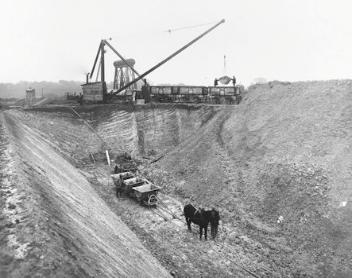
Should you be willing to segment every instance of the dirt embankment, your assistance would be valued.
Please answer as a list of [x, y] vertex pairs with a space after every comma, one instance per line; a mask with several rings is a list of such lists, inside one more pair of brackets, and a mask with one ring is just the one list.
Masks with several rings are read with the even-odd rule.
[[347, 80], [339, 81], [313, 82], [302, 82], [291, 84], [272, 83], [262, 87], [253, 88], [247, 100], [246, 111], [239, 111], [244, 117], [242, 124], [229, 120], [223, 131], [224, 141], [229, 142], [229, 149], [238, 154], [236, 160], [241, 163], [241, 183], [245, 185], [243, 195], [251, 211], [263, 221], [272, 225], [276, 217], [284, 216], [280, 230], [293, 250], [293, 255], [299, 262], [305, 260], [311, 263], [305, 267], [316, 275], [327, 276], [348, 277], [352, 275], [351, 253], [352, 247], [351, 212], [352, 208], [351, 197], [352, 192], [350, 186], [352, 182], [351, 168], [352, 164], [352, 151], [351, 147], [352, 127], [351, 115], [352, 109], [352, 81]]
[[109, 208], [97, 194], [83, 175], [73, 166], [53, 149], [50, 142], [38, 132], [25, 125], [10, 113], [6, 112], [1, 115], [1, 141], [5, 138], [1, 154], [2, 179], [1, 188], [1, 249], [0, 253], [1, 277], [31, 277], [35, 276], [46, 277], [169, 277], [169, 274], [143, 246], [135, 235], [127, 227]]
[[284, 83], [276, 82], [252, 87], [243, 102], [235, 110], [228, 112], [224, 110], [218, 113], [212, 125], [204, 132], [200, 132], [188, 141], [181, 144], [157, 165], [176, 180], [172, 188], [179, 194], [191, 198], [203, 205], [214, 205], [220, 208], [226, 225], [233, 226], [239, 237], [246, 236], [252, 246], [258, 245], [258, 251], [273, 269], [282, 276], [348, 277], [352, 275], [351, 255], [352, 248], [351, 179], [352, 93], [352, 81], [339, 81]]

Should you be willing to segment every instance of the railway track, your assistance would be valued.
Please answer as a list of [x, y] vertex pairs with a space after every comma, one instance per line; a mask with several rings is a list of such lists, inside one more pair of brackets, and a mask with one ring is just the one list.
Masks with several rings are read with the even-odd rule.
[[160, 217], [165, 221], [169, 221], [169, 219], [163, 215], [163, 214], [158, 211], [158, 208], [155, 208], [149, 207], [150, 212], [151, 211]]
[[[150, 211], [161, 217], [164, 221], [171, 221], [176, 219], [182, 222], [182, 219], [169, 209], [166, 203], [159, 199], [158, 201], [158, 205], [155, 207], [149, 207]], [[167, 217], [168, 214], [170, 217]]]
[[[175, 222], [180, 222], [184, 227], [184, 220], [182, 217], [182, 211], [178, 214], [175, 212], [177, 204], [172, 203], [168, 203], [169, 200], [162, 195], [158, 200], [157, 206], [151, 207], [147, 207], [150, 212], [156, 215], [162, 219], [160, 223], [171, 222], [175, 225], [179, 225]], [[241, 259], [234, 255], [234, 251], [230, 248], [223, 242], [215, 244], [216, 246], [227, 253], [226, 257], [223, 258], [232, 263], [235, 268], [244, 273], [253, 277], [258, 278], [263, 276], [258, 275], [254, 270], [248, 267], [244, 266], [240, 263]], [[268, 271], [267, 269], [263, 269], [264, 271]], [[169, 207], [172, 206], [172, 208]], [[130, 198], [125, 198], [128, 199]]]
[[[181, 221], [183, 221], [182, 219], [170, 210], [165, 202], [159, 199], [159, 207], [163, 209], [171, 215], [173, 219], [177, 219]], [[161, 203], [161, 207], [160, 205]]]
[[[184, 227], [184, 220], [182, 216], [182, 210], [177, 202], [173, 201], [162, 194], [163, 195], [159, 195], [157, 206], [149, 206], [148, 209], [152, 213], [158, 216], [161, 220], [160, 224], [167, 222], [172, 223], [172, 225], [176, 225], [180, 226], [179, 221]], [[261, 274], [259, 275], [256, 273], [257, 269], [249, 262], [245, 262], [248, 266], [242, 265], [243, 258], [239, 258], [232, 249], [227, 246], [224, 241], [215, 245], [218, 247], [214, 247], [219, 250], [226, 251], [226, 256], [224, 253], [223, 259], [229, 262], [239, 271], [256, 278], [262, 277]], [[266, 272], [270, 271], [265, 268], [261, 269]], [[262, 272], [261, 270], [258, 272]]]

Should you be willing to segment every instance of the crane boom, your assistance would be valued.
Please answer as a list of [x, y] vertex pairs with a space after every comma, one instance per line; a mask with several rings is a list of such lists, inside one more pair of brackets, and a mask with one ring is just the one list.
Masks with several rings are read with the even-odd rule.
[[98, 60], [99, 54], [100, 56], [101, 46], [101, 41], [99, 45], [99, 46], [94, 62], [92, 69], [90, 73], [90, 78], [92, 78], [95, 68], [96, 64]]
[[222, 20], [207, 30], [197, 37], [181, 48], [160, 62], [159, 63], [148, 70], [137, 78], [125, 85], [115, 92], [112, 94], [117, 94], [126, 89], [146, 76], [174, 57], [187, 48], [193, 44], [207, 34], [226, 21], [223, 18]]
[[140, 76], [140, 74], [131, 66], [128, 63], [124, 57], [107, 41], [104, 39], [100, 42], [99, 46], [94, 62], [92, 69], [90, 73], [90, 77], [91, 79], [93, 75], [95, 70], [95, 68], [100, 54], [101, 60], [101, 64], [99, 64], [98, 73], [100, 69], [102, 72], [101, 77], [105, 82], [104, 69], [99, 66], [104, 64], [104, 46], [107, 45], [121, 60], [125, 62], [128, 67], [138, 76]]

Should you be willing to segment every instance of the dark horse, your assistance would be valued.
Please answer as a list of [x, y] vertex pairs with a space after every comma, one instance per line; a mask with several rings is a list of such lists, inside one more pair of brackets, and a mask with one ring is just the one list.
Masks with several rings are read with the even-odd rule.
[[211, 234], [213, 239], [215, 239], [217, 232], [218, 228], [219, 220], [220, 219], [218, 211], [214, 209], [210, 210], [198, 209], [198, 210], [193, 206], [191, 204], [187, 204], [184, 208], [184, 214], [188, 228], [189, 231], [191, 231], [191, 221], [195, 224], [199, 225], [199, 232], [200, 240], [202, 237], [203, 231], [204, 229], [204, 236], [206, 241], [207, 239], [207, 233], [208, 225], [210, 222], [211, 226]]
[[208, 218], [211, 226], [211, 235], [214, 240], [218, 232], [218, 228], [220, 217], [219, 212], [213, 208], [212, 209], [212, 210], [205, 212], [208, 214]]

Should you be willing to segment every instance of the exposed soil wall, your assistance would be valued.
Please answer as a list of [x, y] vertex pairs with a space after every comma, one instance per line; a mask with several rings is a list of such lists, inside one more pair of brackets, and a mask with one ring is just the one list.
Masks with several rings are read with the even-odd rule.
[[[134, 234], [127, 227], [110, 209], [94, 190], [91, 185], [81, 173], [50, 146], [50, 142], [35, 130], [25, 125], [10, 113], [6, 112], [2, 119], [2, 127], [5, 126], [7, 131], [7, 144], [11, 144], [13, 154], [11, 158], [14, 162], [11, 168], [14, 172], [10, 181], [2, 185], [2, 191], [6, 191], [4, 195], [3, 220], [9, 222], [1, 229], [2, 235], [2, 250], [0, 254], [3, 277], [31, 277], [39, 275], [43, 277], [169, 277], [169, 274], [143, 246]], [[6, 159], [1, 164], [6, 166]]]

